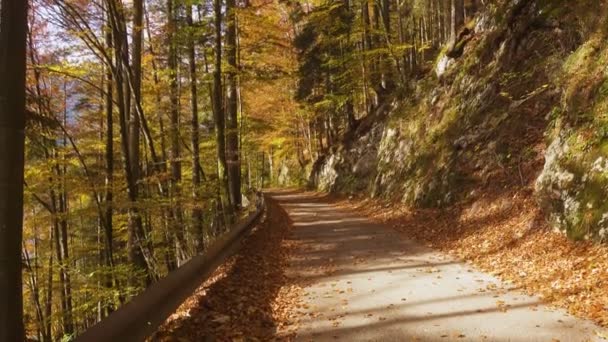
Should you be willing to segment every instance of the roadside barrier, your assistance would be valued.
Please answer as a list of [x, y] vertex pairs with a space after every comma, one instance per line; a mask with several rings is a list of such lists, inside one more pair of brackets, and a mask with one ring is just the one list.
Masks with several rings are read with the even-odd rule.
[[87, 342], [126, 341], [130, 342], [143, 341], [156, 332], [159, 326], [205, 281], [226, 259], [237, 251], [242, 240], [258, 222], [264, 211], [266, 206], [263, 195], [259, 194], [256, 203], [256, 210], [213, 243], [204, 254], [195, 257], [178, 269], [172, 272], [168, 276], [153, 284], [142, 293], [136, 296], [129, 302], [92, 327], [76, 338], [76, 342]]

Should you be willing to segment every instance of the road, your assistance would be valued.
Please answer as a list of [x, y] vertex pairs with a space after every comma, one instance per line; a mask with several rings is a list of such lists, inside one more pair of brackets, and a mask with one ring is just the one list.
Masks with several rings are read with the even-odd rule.
[[333, 341], [337, 339], [348, 341], [605, 341], [599, 336], [607, 336], [606, 332], [591, 322], [573, 317], [562, 310], [549, 308], [537, 297], [526, 295], [509, 285], [458, 260], [409, 240], [391, 228], [371, 221], [348, 210], [335, 207], [317, 195], [294, 192], [274, 195], [294, 223], [291, 238], [297, 246], [291, 256], [288, 273], [302, 283], [305, 290], [304, 305], [299, 309], [302, 313], [297, 339], [303, 341]]

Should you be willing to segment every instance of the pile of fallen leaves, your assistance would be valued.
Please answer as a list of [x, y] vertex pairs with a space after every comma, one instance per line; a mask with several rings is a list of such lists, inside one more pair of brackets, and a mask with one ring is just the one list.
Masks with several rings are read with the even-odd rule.
[[442, 250], [474, 264], [479, 268], [500, 278], [531, 294], [540, 295], [547, 303], [565, 308], [574, 315], [593, 320], [604, 327], [608, 326], [608, 246], [583, 241], [579, 242], [571, 241], [562, 234], [549, 229], [543, 215], [531, 196], [532, 192], [529, 187], [515, 190], [487, 191], [475, 200], [460, 204], [444, 210], [410, 210], [403, 206], [371, 200], [342, 200], [341, 204], [365, 213], [372, 218], [390, 225], [410, 238], [425, 242], [428, 246]]
[[159, 330], [151, 340], [156, 341], [252, 341], [293, 340], [297, 326], [296, 319], [291, 312], [292, 308], [299, 305], [301, 289], [285, 273], [289, 255], [292, 248], [286, 238], [290, 231], [290, 223], [286, 213], [273, 200], [269, 200], [269, 212], [264, 221], [256, 227], [249, 237], [244, 240], [238, 254], [232, 257], [178, 309]]

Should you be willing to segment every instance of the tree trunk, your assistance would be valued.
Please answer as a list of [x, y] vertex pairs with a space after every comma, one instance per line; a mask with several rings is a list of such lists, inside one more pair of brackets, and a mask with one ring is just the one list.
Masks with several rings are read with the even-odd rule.
[[[23, 255], [24, 265], [27, 271], [29, 281], [26, 282], [30, 292], [32, 302], [34, 306], [36, 315], [36, 320], [37, 334], [40, 339], [47, 342], [50, 339], [45, 334], [43, 329], [45, 320], [40, 297], [40, 288], [38, 284], [39, 280], [37, 271], [38, 267], [37, 262], [38, 258], [34, 258], [34, 266], [33, 264], [26, 246], [23, 244]], [[38, 247], [38, 232], [34, 231], [34, 254], [35, 256], [39, 255], [37, 245]], [[33, 216], [37, 215], [34, 211]]]
[[[193, 189], [192, 193], [195, 207], [192, 211], [193, 226], [192, 233], [194, 240], [194, 245], [196, 253], [201, 253], [204, 248], [203, 210], [200, 207], [201, 203], [200, 194], [201, 178], [202, 170], [200, 164], [200, 148], [199, 144], [200, 140], [199, 126], [198, 107], [196, 55], [194, 36], [191, 32], [188, 38], [188, 53], [190, 80], [191, 104], [192, 117], [191, 118], [191, 126], [192, 130], [191, 135], [192, 161], [192, 185]], [[187, 23], [191, 30], [194, 30], [192, 9], [192, 5], [186, 5]]]
[[226, 51], [228, 66], [226, 85], [226, 158], [228, 178], [230, 201], [233, 211], [239, 210], [241, 206], [241, 171], [239, 147], [237, 93], [237, 73], [238, 69], [237, 62], [237, 40], [236, 11], [235, 0], [226, 0], [227, 29], [226, 36]]
[[126, 32], [122, 31], [120, 21], [124, 20], [116, 7], [115, 0], [108, 0], [111, 16], [112, 34], [115, 50], [115, 70], [114, 75], [116, 86], [116, 101], [118, 108], [119, 125], [121, 146], [124, 163], [125, 176], [127, 185], [127, 192], [130, 204], [129, 213], [129, 226], [128, 243], [129, 257], [130, 261], [136, 269], [144, 272], [146, 276], [146, 284], [151, 284], [151, 268], [148, 261], [145, 256], [143, 243], [145, 239], [143, 225], [139, 210], [137, 206], [138, 198], [137, 185], [132, 173], [133, 168], [131, 158], [128, 129], [128, 105], [131, 101], [127, 101], [128, 93], [125, 93], [125, 89], [124, 85], [128, 83], [128, 56], [125, 48]]
[[[225, 210], [230, 208], [229, 199], [229, 193], [228, 182], [226, 174], [226, 152], [225, 129], [225, 118], [224, 107], [222, 101], [222, 15], [221, 11], [222, 5], [222, 0], [214, 0], [215, 23], [215, 53], [214, 70], [213, 97], [212, 101], [213, 105], [216, 139], [218, 163], [218, 182], [221, 207]], [[227, 213], [229, 217], [231, 213]]]
[[384, 26], [385, 32], [386, 30], [386, 35], [390, 37], [391, 32], [390, 11], [390, 0], [382, 0], [382, 18]]
[[173, 206], [173, 221], [170, 225], [174, 233], [175, 245], [178, 267], [187, 260], [186, 244], [184, 237], [184, 224], [183, 215], [180, 197], [181, 193], [182, 170], [180, 141], [179, 122], [180, 113], [179, 106], [178, 71], [178, 56], [176, 34], [175, 4], [173, 0], [167, 0], [168, 31], [168, 41], [169, 45], [168, 54], [168, 66], [170, 74], [170, 144], [169, 154], [171, 175], [170, 200], [174, 201]]
[[[371, 25], [370, 17], [369, 12], [369, 0], [363, 0], [361, 5], [362, 7], [362, 24], [363, 28], [362, 51], [365, 52], [372, 50]], [[365, 53], [362, 53], [362, 68], [363, 88], [363, 92], [365, 103], [365, 111], [367, 115], [370, 111], [370, 105], [368, 89], [369, 81], [371, 78], [373, 83], [373, 65], [374, 64], [370, 65], [369, 60]]]
[[[59, 268], [58, 272], [59, 276], [61, 315], [62, 323], [62, 334], [71, 334], [70, 318], [68, 312], [68, 299], [66, 291], [66, 262], [64, 256], [62, 244], [62, 220], [66, 220], [59, 217], [64, 217], [63, 206], [61, 203], [61, 194], [57, 195], [53, 188], [50, 192], [50, 198], [51, 212], [54, 216], [53, 223], [53, 240], [54, 248]], [[60, 167], [56, 164], [53, 168], [55, 173], [60, 180]], [[54, 152], [53, 157], [57, 159], [57, 154]], [[53, 177], [49, 180], [52, 185], [53, 183]]]
[[362, 5], [362, 10], [363, 32], [363, 36], [364, 50], [368, 51], [372, 49], [372, 40], [370, 31], [371, 29], [371, 24], [369, 12], [369, 0], [363, 0]]
[[23, 204], [25, 124], [25, 86], [27, 19], [28, 1], [1, 0], [0, 7], [0, 171], [0, 304], [0, 341], [24, 341], [22, 289], [22, 266], [21, 257], [23, 214]]
[[[59, 183], [58, 200], [60, 218], [59, 221], [59, 231], [58, 240], [59, 246], [58, 253], [61, 253], [61, 260], [63, 260], [60, 271], [63, 276], [62, 286], [63, 296], [63, 310], [62, 315], [64, 334], [71, 335], [74, 333], [74, 326], [72, 308], [71, 281], [69, 255], [68, 232], [68, 222], [67, 218], [69, 213], [68, 200], [68, 194], [66, 184], [67, 164], [65, 148], [67, 148], [68, 140], [66, 131], [64, 131], [62, 145], [63, 150], [60, 155], [62, 160], [61, 165], [56, 163], [55, 167], [57, 179]], [[64, 101], [63, 104], [63, 126], [65, 127], [67, 123], [67, 117], [68, 105], [66, 84], [64, 81], [63, 88]]]
[[464, 23], [464, 0], [451, 0], [451, 4], [450, 37], [450, 50], [454, 50], [456, 46], [458, 37], [458, 32]]
[[413, 74], [417, 73], [418, 65], [418, 60], [417, 56], [418, 52], [417, 51], [419, 46], [417, 42], [416, 27], [415, 23], [417, 22], [416, 18], [412, 12], [411, 20], [411, 24], [410, 37], [412, 44], [413, 48], [411, 50], [411, 69]]
[[[105, 197], [104, 220], [103, 228], [104, 230], [104, 243], [103, 262], [108, 269], [110, 274], [107, 275], [104, 284], [107, 288], [113, 287], [113, 269], [114, 265], [113, 248], [113, 194], [114, 172], [114, 146], [113, 117], [113, 74], [109, 66], [105, 76], [105, 96], [104, 101], [106, 134], [105, 135]], [[110, 30], [107, 30], [105, 39], [107, 48], [112, 50], [112, 34]], [[105, 303], [105, 309], [108, 314], [114, 310], [112, 303]]]
[[72, 308], [72, 294], [70, 268], [69, 262], [68, 227], [67, 217], [68, 213], [68, 206], [67, 191], [65, 187], [65, 169], [58, 174], [58, 178], [61, 182], [62, 191], [59, 197], [59, 211], [62, 217], [59, 222], [60, 229], [58, 238], [60, 249], [58, 252], [61, 253], [63, 262], [61, 266], [61, 273], [63, 276], [63, 298], [64, 302], [63, 313], [63, 322], [64, 334], [71, 335], [74, 333], [74, 326]]
[[221, 0], [214, 0], [215, 20], [215, 61], [214, 66], [213, 103], [215, 118], [215, 125], [217, 142], [218, 166], [218, 176], [222, 181], [224, 178], [226, 167], [225, 144], [225, 120], [222, 99], [222, 82], [221, 78], [222, 70], [222, 48], [222, 27]]
[[274, 152], [272, 146], [271, 146], [268, 154], [269, 170], [269, 177], [270, 185], [272, 185], [274, 181], [274, 162], [273, 158]]
[[51, 314], [52, 316], [53, 288], [53, 255], [52, 251], [53, 247], [53, 224], [51, 224], [49, 230], [49, 259], [48, 264], [47, 285], [47, 289], [45, 301], [45, 310], [44, 335], [48, 336], [48, 341], [52, 341], [52, 321]]
[[140, 167], [140, 119], [136, 109], [141, 106], [142, 58], [143, 24], [143, 0], [133, 0], [133, 20], [131, 65], [132, 77], [133, 107], [130, 111], [128, 119], [129, 121], [129, 148], [131, 172], [133, 180], [136, 184], [134, 188], [135, 194], [133, 195], [139, 199]]

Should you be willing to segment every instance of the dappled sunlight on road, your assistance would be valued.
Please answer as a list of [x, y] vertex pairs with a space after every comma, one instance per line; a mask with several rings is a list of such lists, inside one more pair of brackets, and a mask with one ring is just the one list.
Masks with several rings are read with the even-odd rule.
[[426, 341], [467, 340], [515, 341], [588, 340], [599, 339], [594, 332], [599, 328], [590, 322], [577, 319], [560, 310], [553, 310], [543, 305], [539, 298], [520, 293], [514, 286], [502, 283], [497, 279], [451, 257], [403, 238], [390, 227], [359, 217], [351, 211], [322, 203], [319, 194], [292, 194], [276, 196], [293, 221], [292, 239], [297, 247], [291, 255], [289, 273], [305, 288], [304, 303], [298, 309], [300, 316], [298, 339], [303, 341], [344, 340], [402, 341], [406, 339]]

